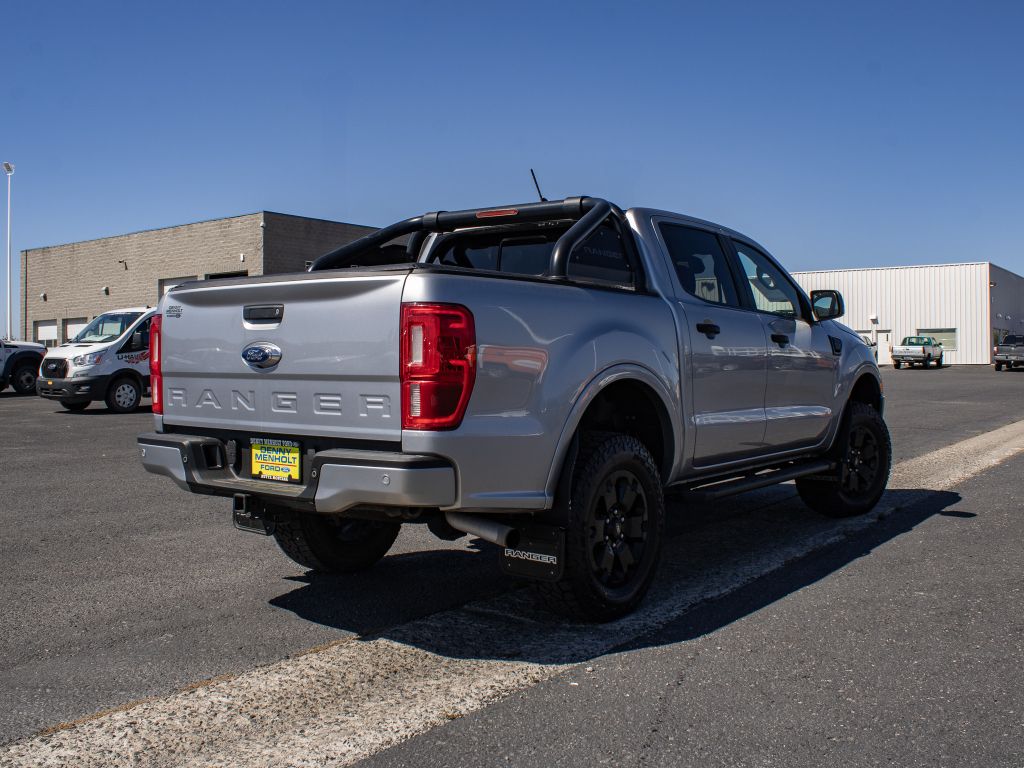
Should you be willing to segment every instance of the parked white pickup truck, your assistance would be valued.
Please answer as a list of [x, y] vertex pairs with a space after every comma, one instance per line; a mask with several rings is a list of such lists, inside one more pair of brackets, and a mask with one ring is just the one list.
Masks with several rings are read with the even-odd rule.
[[891, 351], [891, 358], [895, 369], [901, 368], [904, 362], [911, 367], [916, 364], [927, 367], [934, 362], [937, 367], [942, 367], [943, 361], [943, 349], [941, 344], [932, 337], [928, 336], [908, 336], [903, 339], [901, 344], [893, 347]]

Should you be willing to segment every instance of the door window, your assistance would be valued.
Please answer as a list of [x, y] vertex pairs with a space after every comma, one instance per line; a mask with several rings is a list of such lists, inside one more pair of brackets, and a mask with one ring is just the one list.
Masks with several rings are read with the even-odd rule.
[[739, 306], [736, 290], [725, 255], [716, 235], [710, 232], [676, 224], [661, 223], [660, 230], [675, 270], [680, 286], [685, 292], [706, 302], [734, 306]]
[[753, 305], [758, 311], [795, 319], [801, 316], [799, 292], [783, 273], [761, 252], [745, 244], [733, 240], [736, 249], [740, 265], [750, 292]]
[[151, 318], [148, 318], [136, 328], [135, 328], [121, 352], [136, 352], [149, 350]]

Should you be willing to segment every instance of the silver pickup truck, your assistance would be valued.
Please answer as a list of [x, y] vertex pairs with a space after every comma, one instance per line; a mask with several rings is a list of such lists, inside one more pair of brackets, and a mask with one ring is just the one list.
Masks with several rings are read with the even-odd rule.
[[186, 283], [168, 292], [152, 325], [151, 370], [155, 431], [138, 437], [143, 465], [191, 492], [231, 497], [236, 526], [272, 535], [288, 557], [314, 571], [343, 572], [367, 568], [385, 555], [403, 524], [425, 523], [442, 540], [470, 534], [496, 544], [502, 570], [537, 581], [539, 595], [554, 607], [587, 620], [609, 620], [629, 611], [645, 596], [664, 544], [665, 490], [678, 492], [685, 505], [793, 480], [804, 502], [822, 514], [839, 517], [864, 513], [876, 505], [888, 482], [891, 454], [879, 374], [872, 353], [859, 336], [834, 320], [843, 313], [843, 299], [835, 290], [805, 294], [763, 247], [733, 230], [675, 213], [637, 208], [624, 211], [604, 200], [587, 197], [464, 211], [430, 213], [395, 224], [318, 258], [308, 273]]

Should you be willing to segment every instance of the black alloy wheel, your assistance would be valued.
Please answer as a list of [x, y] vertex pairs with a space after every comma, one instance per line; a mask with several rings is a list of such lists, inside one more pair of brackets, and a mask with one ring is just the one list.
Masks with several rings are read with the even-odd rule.
[[590, 564], [598, 581], [607, 587], [616, 588], [629, 581], [643, 556], [643, 551], [646, 544], [646, 525], [648, 518], [647, 499], [639, 479], [633, 472], [624, 469], [612, 473], [604, 482], [602, 491], [594, 500], [588, 532]]
[[837, 464], [837, 471], [834, 477], [824, 478], [817, 476], [797, 478], [796, 485], [801, 499], [814, 511], [829, 517], [847, 517], [865, 513], [873, 509], [883, 495], [889, 479], [892, 453], [890, 436], [886, 425], [879, 412], [866, 403], [852, 402], [830, 456]]
[[881, 468], [880, 452], [877, 438], [873, 431], [863, 424], [852, 426], [848, 434], [848, 448], [841, 466], [840, 485], [843, 491], [854, 496], [860, 495], [874, 486]]
[[656, 573], [664, 535], [665, 515], [663, 488], [660, 474], [647, 447], [634, 436], [608, 432], [594, 432], [583, 435], [577, 460], [562, 471], [571, 472], [571, 491], [568, 498], [556, 503], [565, 507], [566, 519], [564, 572], [561, 581], [537, 583], [537, 591], [548, 607], [573, 619], [598, 622], [610, 621], [631, 612], [643, 599]]

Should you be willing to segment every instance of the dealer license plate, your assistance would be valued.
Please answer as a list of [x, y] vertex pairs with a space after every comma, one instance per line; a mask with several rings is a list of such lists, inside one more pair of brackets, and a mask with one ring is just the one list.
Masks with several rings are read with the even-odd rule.
[[261, 438], [251, 438], [251, 473], [254, 478], [284, 482], [301, 482], [301, 451], [299, 442], [279, 439]]

